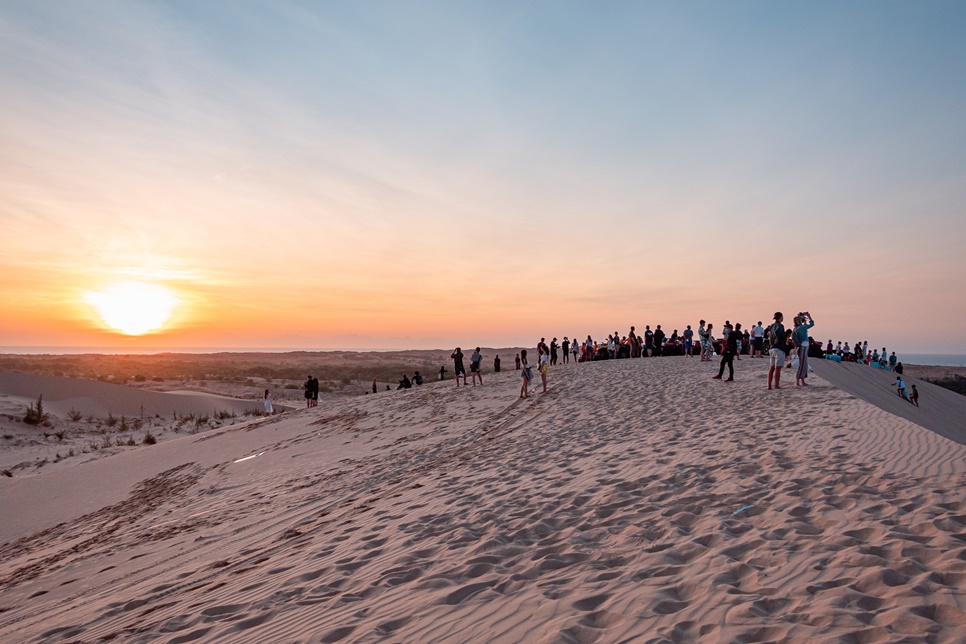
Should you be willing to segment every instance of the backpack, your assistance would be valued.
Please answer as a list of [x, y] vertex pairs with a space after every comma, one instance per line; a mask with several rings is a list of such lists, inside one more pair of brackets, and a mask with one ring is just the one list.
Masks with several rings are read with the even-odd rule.
[[778, 348], [783, 339], [778, 337], [778, 333], [777, 328], [780, 323], [776, 322], [769, 326], [768, 332], [768, 336], [770, 345], [774, 347]]

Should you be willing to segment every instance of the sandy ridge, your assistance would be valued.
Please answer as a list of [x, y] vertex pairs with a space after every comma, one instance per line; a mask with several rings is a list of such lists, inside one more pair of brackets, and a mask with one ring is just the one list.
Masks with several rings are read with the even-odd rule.
[[[94, 641], [111, 636], [131, 641], [219, 640], [392, 641], [756, 641], [815, 638], [821, 641], [898, 641], [905, 635], [951, 641], [966, 636], [966, 616], [960, 609], [966, 566], [966, 502], [963, 498], [965, 448], [821, 382], [808, 391], [764, 392], [764, 363], [741, 361], [736, 384], [709, 381], [710, 366], [682, 359], [615, 362], [554, 369], [551, 394], [517, 402], [515, 374], [490, 376], [485, 387], [455, 389], [450, 382], [345, 403], [171, 442], [165, 464], [194, 463], [181, 470], [161, 470], [145, 485], [184, 486], [179, 493], [130, 503], [3, 548], [0, 636], [39, 641]], [[75, 468], [75, 476], [96, 479], [104, 461]], [[125, 465], [134, 484], [144, 475], [134, 454]], [[31, 574], [9, 574], [55, 556]], [[237, 464], [234, 460], [261, 451], [263, 455]]]

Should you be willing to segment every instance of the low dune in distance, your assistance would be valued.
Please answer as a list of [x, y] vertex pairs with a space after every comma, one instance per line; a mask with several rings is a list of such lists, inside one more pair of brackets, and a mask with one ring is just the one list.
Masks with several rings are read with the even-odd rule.
[[[521, 401], [517, 373], [486, 374], [483, 387], [456, 388], [451, 380], [403, 391], [334, 400], [318, 407], [240, 423], [52, 471], [0, 479], [0, 641], [463, 642], [495, 642], [944, 641], [966, 641], [966, 447], [948, 438], [963, 437], [966, 405], [953, 397], [930, 409], [940, 395], [926, 387], [919, 425], [881, 408], [896, 394], [851, 368], [829, 370], [818, 364], [811, 388], [797, 389], [787, 369], [783, 391], [765, 391], [766, 360], [740, 360], [734, 384], [709, 380], [718, 365], [680, 358], [600, 362], [551, 368], [549, 392]], [[925, 427], [944, 422], [944, 436]]]

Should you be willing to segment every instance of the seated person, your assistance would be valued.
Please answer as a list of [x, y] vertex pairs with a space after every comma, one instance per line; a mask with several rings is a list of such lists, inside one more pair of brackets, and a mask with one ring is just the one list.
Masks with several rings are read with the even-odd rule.
[[422, 385], [423, 383], [423, 378], [417, 370], [412, 380], [412, 383], [416, 385]]
[[412, 384], [408, 377], [409, 376], [404, 375], [402, 379], [399, 381], [399, 385], [396, 389], [407, 389], [411, 388]]

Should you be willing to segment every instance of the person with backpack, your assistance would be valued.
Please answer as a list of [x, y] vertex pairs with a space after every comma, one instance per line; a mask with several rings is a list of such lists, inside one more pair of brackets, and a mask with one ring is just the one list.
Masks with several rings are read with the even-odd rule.
[[774, 316], [774, 322], [769, 328], [769, 341], [771, 345], [769, 353], [768, 389], [771, 390], [774, 382], [774, 389], [780, 389], [780, 382], [781, 370], [784, 366], [788, 349], [786, 339], [785, 329], [782, 323], [784, 315], [780, 312], [776, 312]]

